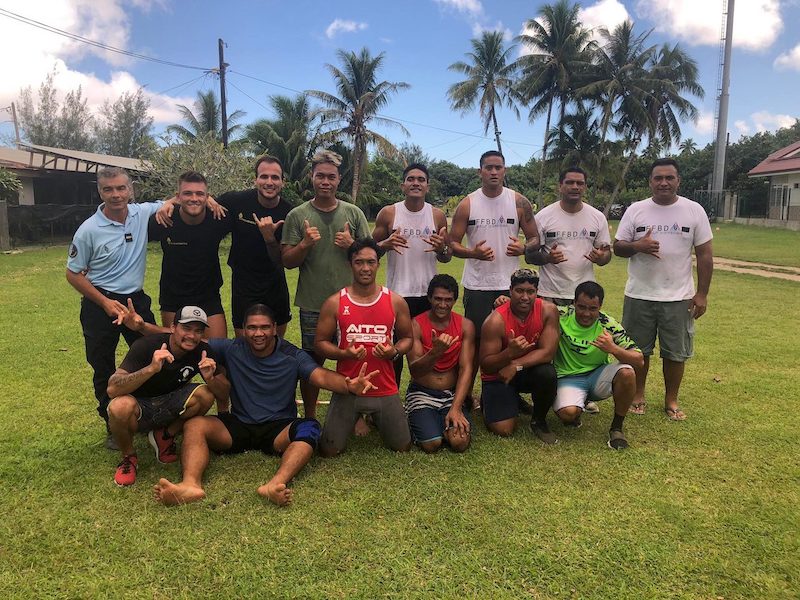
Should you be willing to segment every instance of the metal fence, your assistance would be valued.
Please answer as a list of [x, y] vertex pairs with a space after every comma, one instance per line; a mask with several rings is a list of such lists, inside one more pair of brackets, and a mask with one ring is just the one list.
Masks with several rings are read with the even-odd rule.
[[8, 227], [12, 245], [17, 246], [42, 243], [55, 243], [69, 240], [83, 221], [89, 217], [97, 210], [97, 206], [87, 205], [36, 204], [38, 205], [8, 205]]
[[711, 221], [718, 217], [722, 218], [724, 214], [724, 204], [726, 195], [729, 191], [725, 190], [715, 192], [705, 189], [695, 190], [692, 199], [702, 205]]
[[738, 192], [738, 196], [736, 216], [743, 218], [768, 218], [769, 210], [769, 195], [763, 190], [751, 190], [742, 190]]

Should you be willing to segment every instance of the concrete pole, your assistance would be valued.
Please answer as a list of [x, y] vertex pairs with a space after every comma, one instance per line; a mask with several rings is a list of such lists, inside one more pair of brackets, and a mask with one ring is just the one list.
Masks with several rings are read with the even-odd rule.
[[712, 182], [712, 194], [723, 191], [725, 182], [725, 173], [727, 128], [729, 96], [731, 57], [733, 38], [734, 0], [727, 0], [727, 15], [722, 78], [719, 103], [714, 159], [714, 166]]

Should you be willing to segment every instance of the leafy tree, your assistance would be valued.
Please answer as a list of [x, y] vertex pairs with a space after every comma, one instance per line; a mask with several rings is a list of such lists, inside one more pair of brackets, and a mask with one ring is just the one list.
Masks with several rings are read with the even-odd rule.
[[489, 125], [493, 125], [498, 151], [502, 152], [499, 129], [496, 112], [498, 106], [506, 106], [519, 118], [518, 103], [522, 100], [516, 89], [517, 63], [511, 58], [516, 45], [505, 47], [502, 31], [484, 31], [480, 38], [471, 39], [472, 51], [467, 53], [468, 62], [460, 61], [450, 65], [448, 69], [464, 75], [468, 78], [451, 86], [447, 93], [452, 109], [462, 112], [472, 111], [477, 103], [484, 126], [484, 133], [488, 133]]
[[149, 114], [150, 101], [144, 96], [142, 88], [133, 93], [125, 92], [113, 103], [106, 100], [99, 112], [99, 118], [96, 123], [95, 134], [98, 150], [107, 154], [135, 158], [140, 158], [153, 149], [155, 142], [151, 134], [154, 119]]
[[32, 89], [28, 86], [20, 91], [19, 114], [20, 124], [23, 136], [26, 140], [33, 144], [83, 151], [94, 151], [94, 141], [91, 134], [93, 120], [80, 86], [76, 89], [67, 93], [62, 104], [58, 100], [54, 84], [54, 72], [50, 72], [40, 86], [38, 92], [38, 103], [34, 100]]
[[142, 183], [142, 195], [146, 198], [168, 198], [175, 194], [179, 175], [188, 170], [195, 170], [204, 174], [208, 181], [209, 192], [215, 196], [230, 190], [246, 189], [253, 184], [253, 160], [241, 146], [230, 146], [226, 151], [220, 141], [215, 138], [211, 131], [186, 142], [176, 143], [168, 138], [163, 138], [164, 145], [153, 148], [145, 158], [150, 165], [149, 175]]
[[15, 173], [7, 169], [0, 167], [0, 201], [13, 202], [18, 198], [18, 193], [22, 188], [21, 182]]
[[575, 99], [574, 91], [580, 75], [589, 66], [594, 45], [591, 41], [590, 32], [583, 27], [578, 17], [579, 5], [571, 4], [569, 0], [559, 0], [555, 3], [542, 6], [538, 18], [527, 20], [526, 27], [531, 33], [522, 34], [518, 38], [532, 53], [520, 58], [522, 74], [519, 86], [520, 93], [528, 105], [532, 104], [529, 117], [531, 121], [546, 112], [545, 136], [542, 152], [540, 183], [543, 177], [550, 137], [550, 127], [554, 102], [559, 102], [559, 124], [557, 130], [560, 139], [567, 105]]
[[682, 156], [692, 154], [698, 150], [698, 146], [696, 142], [691, 138], [686, 138], [679, 146], [680, 152]]
[[[222, 140], [222, 130], [221, 107], [213, 90], [206, 92], [197, 91], [197, 99], [194, 104], [194, 110], [184, 105], [177, 105], [184, 121], [185, 125], [174, 124], [167, 127], [167, 132], [175, 135], [184, 142], [192, 141], [196, 138], [209, 133], [217, 140]], [[233, 139], [242, 126], [235, 123], [245, 115], [244, 111], [236, 110], [228, 116], [228, 140]]]
[[352, 144], [353, 171], [351, 201], [357, 203], [360, 182], [366, 167], [368, 146], [373, 145], [385, 156], [396, 156], [400, 153], [389, 140], [369, 128], [371, 123], [398, 128], [408, 136], [408, 131], [397, 121], [378, 116], [379, 111], [387, 106], [392, 95], [410, 87], [406, 82], [377, 81], [385, 55], [381, 53], [373, 57], [366, 47], [358, 53], [340, 50], [336, 53], [342, 65], [341, 69], [331, 64], [325, 64], [333, 79], [338, 95], [316, 90], [305, 92], [320, 101], [326, 106], [320, 113], [325, 125], [325, 135], [321, 139], [336, 140], [345, 140]]

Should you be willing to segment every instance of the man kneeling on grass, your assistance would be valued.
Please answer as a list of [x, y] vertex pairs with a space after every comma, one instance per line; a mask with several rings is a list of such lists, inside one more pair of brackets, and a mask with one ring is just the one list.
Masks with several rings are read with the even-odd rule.
[[162, 478], [154, 488], [155, 499], [168, 506], [203, 500], [202, 476], [209, 462], [211, 450], [220, 454], [230, 454], [253, 450], [281, 456], [280, 464], [274, 476], [257, 490], [260, 495], [281, 507], [291, 502], [293, 493], [288, 484], [310, 460], [319, 440], [321, 430], [319, 422], [312, 418], [297, 418], [295, 391], [299, 378], [315, 386], [341, 394], [363, 394], [374, 386], [369, 382], [377, 372], [366, 374], [366, 362], [352, 379], [318, 366], [308, 354], [278, 336], [275, 316], [270, 308], [262, 304], [256, 304], [247, 309], [243, 316], [244, 337], [235, 339], [211, 339], [208, 344], [228, 373], [219, 377], [230, 381], [231, 412], [213, 416], [200, 416], [188, 421], [184, 428], [184, 439], [181, 451], [182, 481], [176, 484]]
[[431, 308], [413, 319], [413, 344], [408, 356], [411, 379], [406, 396], [405, 406], [411, 431], [415, 442], [427, 453], [436, 452], [444, 442], [455, 452], [464, 452], [470, 444], [471, 425], [468, 414], [464, 409], [464, 401], [471, 388], [473, 376], [472, 368], [474, 352], [475, 328], [471, 321], [452, 311], [458, 296], [458, 283], [449, 274], [434, 275], [428, 286], [427, 295]]
[[[558, 378], [556, 399], [553, 408], [563, 424], [577, 428], [581, 426], [580, 416], [587, 402], [600, 400], [613, 396], [615, 413], [610, 428], [608, 446], [614, 450], [627, 449], [628, 443], [623, 433], [623, 421], [633, 400], [636, 389], [636, 380], [634, 368], [642, 368], [644, 355], [616, 320], [600, 311], [605, 294], [603, 288], [593, 281], [586, 281], [576, 287], [573, 305], [560, 307], [560, 335], [557, 353], [554, 362]], [[612, 357], [620, 362], [610, 363]]]
[[[186, 306], [177, 312], [168, 333], [157, 333], [140, 338], [131, 347], [121, 365], [109, 379], [107, 393], [111, 400], [108, 406], [109, 428], [122, 453], [123, 459], [117, 468], [114, 480], [120, 486], [131, 486], [136, 480], [138, 459], [133, 447], [133, 437], [136, 432], [149, 432], [148, 437], [160, 463], [170, 463], [176, 460], [175, 436], [182, 428], [185, 421], [191, 417], [205, 414], [216, 398], [224, 401], [228, 394], [227, 386], [219, 378], [215, 361], [209, 356], [208, 345], [201, 341], [208, 323], [206, 313], [197, 306]], [[203, 377], [205, 384], [189, 383], [198, 372]], [[129, 299], [130, 310], [133, 306]]]

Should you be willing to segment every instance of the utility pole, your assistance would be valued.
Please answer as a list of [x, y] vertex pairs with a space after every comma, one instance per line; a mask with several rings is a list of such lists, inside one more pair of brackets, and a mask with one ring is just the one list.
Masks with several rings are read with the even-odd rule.
[[728, 111], [731, 62], [731, 55], [733, 39], [734, 0], [727, 0], [727, 13], [725, 33], [721, 83], [719, 89], [717, 126], [714, 159], [714, 166], [712, 182], [712, 197], [722, 192], [724, 186]]
[[220, 37], [218, 40], [219, 62], [220, 90], [221, 117], [222, 123], [222, 135], [223, 147], [227, 149], [228, 147], [228, 128], [227, 119], [226, 96], [225, 70], [228, 65], [224, 62], [224, 42]]
[[16, 110], [14, 102], [11, 102], [11, 111], [15, 132], [15, 140], [18, 147], [21, 143], [19, 131], [19, 127], [17, 117]]

